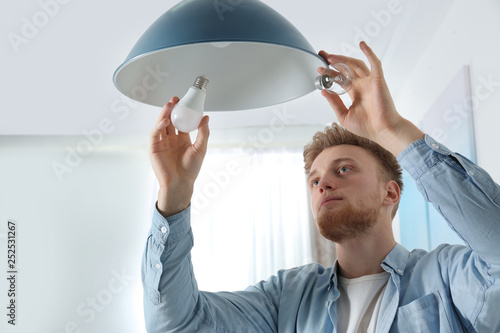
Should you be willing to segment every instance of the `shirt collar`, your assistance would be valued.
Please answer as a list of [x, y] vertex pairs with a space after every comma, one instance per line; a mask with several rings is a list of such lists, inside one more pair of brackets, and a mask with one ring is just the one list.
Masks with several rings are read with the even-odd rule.
[[[392, 274], [394, 272], [399, 275], [402, 276], [404, 273], [407, 263], [409, 259], [410, 253], [407, 249], [398, 243], [394, 247], [384, 259], [381, 265], [384, 270]], [[338, 288], [338, 280], [337, 276], [338, 262], [336, 259], [333, 265], [331, 274], [330, 279], [328, 291], [332, 289], [337, 290]]]
[[407, 264], [409, 259], [410, 253], [408, 250], [398, 243], [397, 242], [395, 246], [391, 251], [385, 258], [382, 262], [381, 266], [388, 272], [390, 273], [394, 272], [401, 276], [403, 275]]
[[340, 295], [338, 288], [337, 270], [338, 268], [338, 260], [336, 259], [333, 265], [332, 270], [330, 277], [329, 284], [327, 291], [328, 298], [329, 302], [333, 302], [337, 300]]

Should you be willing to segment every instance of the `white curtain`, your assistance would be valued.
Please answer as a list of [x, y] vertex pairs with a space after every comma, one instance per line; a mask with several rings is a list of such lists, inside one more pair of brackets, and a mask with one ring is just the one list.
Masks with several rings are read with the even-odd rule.
[[210, 149], [205, 159], [202, 171], [195, 185], [195, 191], [192, 202], [192, 224], [195, 240], [195, 244], [192, 254], [193, 265], [200, 289], [213, 291], [222, 290], [240, 290], [274, 274], [280, 269], [289, 268], [312, 262], [318, 261], [317, 236], [310, 214], [309, 202], [303, 166], [302, 148], [257, 149], [230, 148], [228, 149]]

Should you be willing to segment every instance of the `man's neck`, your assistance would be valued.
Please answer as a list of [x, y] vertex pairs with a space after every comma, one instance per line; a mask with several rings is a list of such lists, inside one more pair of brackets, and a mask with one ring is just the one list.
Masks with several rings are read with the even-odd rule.
[[396, 244], [392, 232], [376, 233], [371, 233], [358, 238], [345, 241], [337, 245], [337, 251], [339, 270], [339, 274], [345, 278], [355, 278], [368, 275], [381, 273], [384, 271], [380, 264]]

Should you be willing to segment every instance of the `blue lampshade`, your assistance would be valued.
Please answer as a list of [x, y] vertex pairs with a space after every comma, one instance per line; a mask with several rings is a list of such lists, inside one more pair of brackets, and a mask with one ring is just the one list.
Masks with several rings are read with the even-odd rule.
[[134, 46], [124, 62], [114, 73], [114, 83], [121, 92], [132, 99], [151, 105], [162, 106], [173, 96], [182, 97], [198, 75], [205, 75], [210, 82], [205, 103], [205, 111], [227, 111], [251, 109], [279, 104], [302, 96], [315, 90], [314, 80], [317, 75], [316, 69], [327, 64], [317, 54], [301, 33], [287, 20], [271, 8], [258, 0], [184, 0], [166, 12], [151, 25]]

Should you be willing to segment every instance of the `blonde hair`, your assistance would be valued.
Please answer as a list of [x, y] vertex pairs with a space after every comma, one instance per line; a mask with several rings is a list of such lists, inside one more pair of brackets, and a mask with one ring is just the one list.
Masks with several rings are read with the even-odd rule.
[[[311, 143], [305, 146], [303, 154], [305, 164], [304, 168], [307, 175], [310, 173], [311, 167], [313, 162], [322, 151], [327, 148], [340, 145], [352, 145], [360, 147], [371, 153], [374, 158], [378, 161], [381, 174], [381, 179], [385, 181], [395, 181], [398, 185], [401, 192], [403, 191], [402, 170], [394, 155], [375, 142], [352, 133], [337, 123], [333, 123], [331, 126], [327, 126], [324, 131], [316, 132]], [[394, 217], [399, 205], [397, 203], [392, 212], [392, 217]]]

